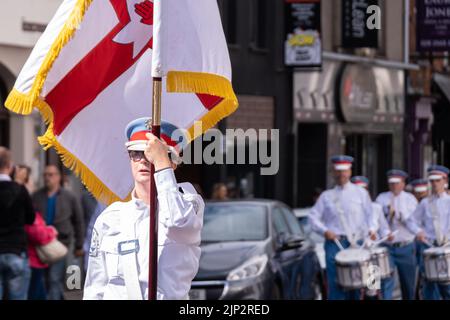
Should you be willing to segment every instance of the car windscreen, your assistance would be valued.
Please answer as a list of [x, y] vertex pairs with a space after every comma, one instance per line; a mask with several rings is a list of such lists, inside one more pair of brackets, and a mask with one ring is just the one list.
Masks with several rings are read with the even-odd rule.
[[202, 243], [215, 242], [244, 241], [258, 241], [266, 239], [268, 235], [267, 220], [267, 209], [264, 205], [230, 204], [207, 204], [204, 213], [204, 223], [202, 231]]

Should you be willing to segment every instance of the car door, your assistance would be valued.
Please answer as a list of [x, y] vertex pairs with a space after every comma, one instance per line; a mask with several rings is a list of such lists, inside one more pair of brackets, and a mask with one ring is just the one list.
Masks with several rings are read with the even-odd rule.
[[[290, 261], [292, 265], [288, 268], [291, 270], [290, 284], [290, 293], [293, 299], [310, 299], [314, 297], [314, 286], [313, 286], [316, 274], [318, 270], [314, 252], [312, 248], [305, 244], [297, 248], [295, 254], [295, 258]], [[282, 207], [283, 216], [284, 216], [292, 234], [298, 237], [305, 239], [305, 235], [298, 221], [292, 211], [286, 207]]]
[[291, 249], [283, 248], [280, 242], [281, 238], [288, 238], [293, 235], [290, 229], [284, 216], [282, 208], [279, 206], [275, 206], [272, 210], [272, 217], [273, 236], [275, 243], [275, 255], [274, 257], [280, 267], [280, 277], [283, 283], [283, 292], [285, 298], [290, 298], [291, 294], [291, 290], [292, 284], [291, 276], [294, 270], [295, 262], [298, 258], [297, 249]]

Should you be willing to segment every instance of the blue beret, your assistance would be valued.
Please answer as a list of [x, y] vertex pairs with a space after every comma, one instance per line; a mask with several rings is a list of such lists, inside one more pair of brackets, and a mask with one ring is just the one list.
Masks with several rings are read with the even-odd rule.
[[365, 183], [363, 184], [369, 185], [369, 179], [367, 177], [363, 176], [355, 176], [351, 178], [351, 182], [356, 184], [361, 183]]
[[331, 162], [334, 163], [353, 163], [354, 159], [353, 157], [345, 155], [336, 155], [332, 157], [331, 158]]
[[409, 176], [408, 175], [405, 171], [397, 169], [392, 169], [387, 172], [387, 176], [389, 177], [393, 177], [393, 176], [397, 177], [401, 177], [405, 179]]
[[450, 171], [447, 167], [439, 165], [431, 165], [428, 169], [428, 173], [435, 172], [439, 172], [444, 174], [447, 175], [450, 173]]
[[428, 180], [424, 179], [416, 179], [410, 182], [412, 183], [410, 183], [414, 188], [414, 186], [423, 185], [428, 185]]

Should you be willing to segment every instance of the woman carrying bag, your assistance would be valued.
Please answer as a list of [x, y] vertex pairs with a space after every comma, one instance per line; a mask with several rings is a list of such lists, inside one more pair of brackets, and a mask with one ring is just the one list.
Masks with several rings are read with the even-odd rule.
[[56, 239], [57, 235], [56, 229], [52, 226], [47, 226], [40, 213], [36, 213], [36, 217], [33, 225], [24, 227], [28, 238], [28, 253], [31, 270], [32, 270], [28, 296], [28, 300], [47, 300], [47, 295], [44, 277], [45, 271], [48, 267], [48, 263], [55, 262], [50, 259], [61, 259], [67, 254], [67, 249]]

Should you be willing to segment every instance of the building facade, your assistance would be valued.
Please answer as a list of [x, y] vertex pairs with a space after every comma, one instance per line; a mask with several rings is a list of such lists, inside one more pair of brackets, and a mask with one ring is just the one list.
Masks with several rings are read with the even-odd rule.
[[46, 154], [38, 144], [36, 137], [44, 133], [45, 127], [38, 112], [34, 111], [31, 116], [24, 116], [9, 112], [4, 106], [4, 101], [13, 87], [16, 78], [31, 52], [32, 49], [62, 1], [58, 0], [3, 0], [0, 5], [0, 21], [3, 21], [0, 30], [0, 144], [11, 149], [14, 162], [17, 164], [21, 163], [29, 165], [32, 169], [33, 180], [40, 184], [42, 177], [43, 166], [49, 162], [56, 162], [58, 157], [53, 153]]

